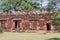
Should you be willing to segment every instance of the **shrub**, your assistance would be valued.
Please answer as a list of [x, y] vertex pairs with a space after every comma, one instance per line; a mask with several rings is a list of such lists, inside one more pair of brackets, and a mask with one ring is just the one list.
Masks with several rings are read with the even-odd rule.
[[60, 26], [56, 26], [55, 29], [56, 31], [60, 32]]
[[3, 31], [2, 27], [0, 27], [0, 33], [4, 32]]

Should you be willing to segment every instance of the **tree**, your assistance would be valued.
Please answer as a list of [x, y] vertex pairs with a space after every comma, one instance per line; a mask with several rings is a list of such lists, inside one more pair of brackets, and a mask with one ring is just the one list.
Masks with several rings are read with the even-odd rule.
[[39, 10], [40, 6], [39, 8], [39, 3], [35, 2], [31, 0], [2, 0], [2, 4], [0, 5], [0, 9], [4, 11], [8, 11], [12, 10], [16, 11], [20, 10], [18, 11], [23, 10], [25, 10], [26, 8], [26, 10], [30, 8], [37, 10]]
[[39, 2], [40, 7], [40, 11], [44, 10], [43, 5], [44, 0], [35, 0]]
[[53, 16], [52, 17], [53, 25], [58, 26], [60, 26], [60, 10], [56, 10]]
[[40, 10], [42, 11], [44, 9], [42, 5], [43, 5], [44, 0], [40, 0], [40, 7], [41, 5]]
[[60, 31], [60, 10], [58, 11], [59, 10], [55, 11], [54, 15], [52, 17], [52, 22], [55, 27], [55, 31], [56, 29], [59, 33]]
[[0, 5], [0, 10], [7, 11], [11, 8], [8, 6], [8, 0], [6, 0], [2, 1], [4, 0], [0, 1], [3, 3]]
[[47, 0], [49, 1], [47, 7], [48, 12], [49, 11], [53, 10], [52, 11], [56, 9], [56, 3], [57, 5], [56, 0]]

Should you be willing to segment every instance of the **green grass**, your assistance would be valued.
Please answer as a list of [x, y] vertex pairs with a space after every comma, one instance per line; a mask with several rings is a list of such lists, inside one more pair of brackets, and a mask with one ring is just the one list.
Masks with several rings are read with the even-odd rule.
[[5, 32], [1, 34], [0, 35], [0, 40], [46, 40], [52, 38], [60, 38], [60, 33], [49, 33], [45, 34], [35, 33], [17, 33], [9, 32]]

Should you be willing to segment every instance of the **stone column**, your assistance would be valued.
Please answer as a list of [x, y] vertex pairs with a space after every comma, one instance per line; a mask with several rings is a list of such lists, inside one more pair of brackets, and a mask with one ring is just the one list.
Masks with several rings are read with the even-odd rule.
[[0, 23], [0, 28], [1, 26], [1, 21]]
[[46, 23], [43, 27], [45, 32], [46, 30], [47, 32], [47, 28]]
[[37, 30], [41, 29], [40, 28], [39, 24], [40, 25], [37, 21]]
[[54, 27], [51, 23], [51, 31], [53, 32], [54, 31]]
[[12, 23], [11, 32], [14, 28], [14, 24], [13, 19], [11, 23]]
[[30, 27], [29, 27], [31, 31], [32, 27], [32, 23], [30, 21]]
[[8, 30], [10, 23], [9, 25], [9, 20], [7, 18], [6, 25], [6, 30]]

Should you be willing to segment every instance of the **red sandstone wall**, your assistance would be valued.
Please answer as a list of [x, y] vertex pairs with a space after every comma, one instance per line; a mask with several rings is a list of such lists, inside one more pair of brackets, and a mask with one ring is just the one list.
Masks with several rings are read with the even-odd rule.
[[[14, 29], [15, 27], [14, 20], [18, 20], [16, 21], [20, 20], [20, 24], [19, 22], [20, 26], [21, 27], [17, 27], [17, 29], [21, 28], [23, 30], [27, 30], [31, 29], [36, 30], [46, 30], [46, 23], [48, 23], [48, 22], [52, 24], [53, 23], [49, 22], [51, 15], [52, 14], [42, 14], [38, 15], [21, 15], [15, 16], [17, 15], [11, 15], [3, 17], [4, 18], [6, 18], [5, 26], [7, 29], [11, 28], [9, 29]], [[53, 26], [51, 26], [51, 29], [53, 29]], [[0, 24], [1, 26], [1, 21]], [[2, 20], [4, 20], [3, 18]], [[1, 17], [2, 19], [2, 16]]]

